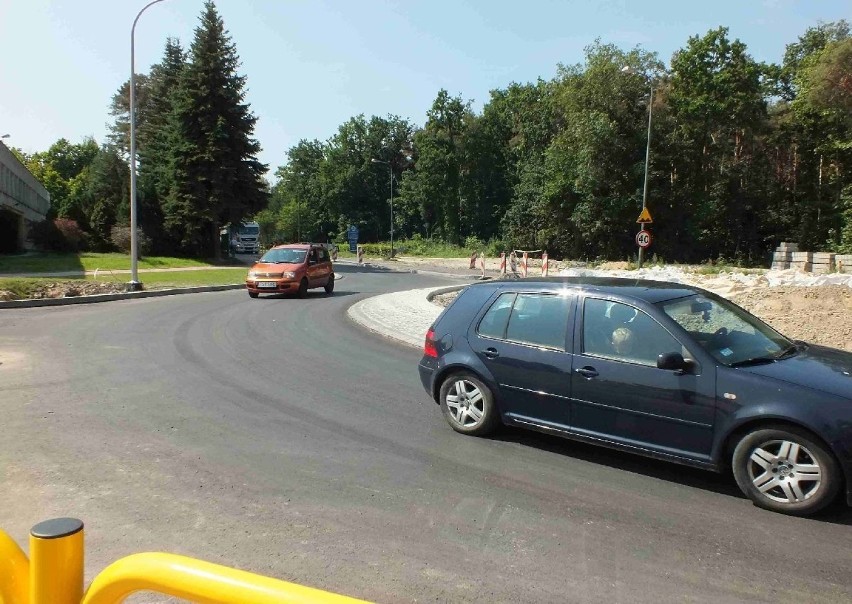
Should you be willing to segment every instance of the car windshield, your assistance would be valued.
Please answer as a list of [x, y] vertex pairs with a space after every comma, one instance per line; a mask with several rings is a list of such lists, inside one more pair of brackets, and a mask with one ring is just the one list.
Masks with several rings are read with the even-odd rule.
[[259, 226], [241, 226], [239, 229], [239, 234], [244, 235], [255, 235], [259, 234]]
[[795, 346], [793, 342], [738, 306], [721, 298], [696, 295], [657, 303], [659, 307], [693, 337], [697, 343], [720, 363], [729, 366], [734, 366], [773, 361], [795, 352]]
[[304, 262], [306, 253], [306, 250], [300, 249], [282, 248], [284, 249], [272, 249], [268, 251], [260, 258], [259, 262], [266, 263], [281, 263], [300, 264]]

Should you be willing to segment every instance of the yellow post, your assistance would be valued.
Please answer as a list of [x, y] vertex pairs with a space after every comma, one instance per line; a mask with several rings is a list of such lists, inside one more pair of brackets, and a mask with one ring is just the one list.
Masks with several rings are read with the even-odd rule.
[[59, 518], [42, 522], [32, 527], [30, 535], [30, 604], [79, 604], [83, 595], [83, 576], [84, 540], [83, 523], [79, 520], [71, 518]]
[[178, 555], [161, 553], [141, 553], [128, 556], [113, 563], [101, 572], [91, 583], [82, 604], [117, 604], [136, 591], [153, 591], [204, 604], [339, 604], [365, 604], [363, 601], [211, 563]]
[[25, 554], [14, 540], [0, 529], [0, 601], [4, 604], [29, 604], [28, 582], [29, 578], [29, 562]]

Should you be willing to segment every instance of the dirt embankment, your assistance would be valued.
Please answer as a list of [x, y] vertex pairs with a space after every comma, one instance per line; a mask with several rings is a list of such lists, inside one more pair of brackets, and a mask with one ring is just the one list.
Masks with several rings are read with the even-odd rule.
[[768, 323], [787, 336], [792, 338], [842, 349], [852, 352], [852, 288], [835, 285], [824, 285], [811, 287], [785, 286], [755, 289], [731, 296], [731, 299]]
[[6, 301], [24, 298], [31, 299], [74, 297], [88, 295], [125, 292], [127, 288], [126, 283], [86, 281], [70, 281], [45, 282], [27, 290], [26, 295], [22, 296], [10, 291], [0, 289], [0, 301]]

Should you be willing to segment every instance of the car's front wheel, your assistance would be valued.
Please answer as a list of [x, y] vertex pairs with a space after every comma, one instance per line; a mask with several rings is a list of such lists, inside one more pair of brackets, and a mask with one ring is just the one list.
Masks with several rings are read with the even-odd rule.
[[805, 431], [792, 427], [785, 426], [758, 429], [745, 435], [736, 446], [732, 460], [733, 472], [740, 489], [759, 507], [787, 514], [802, 516], [815, 513], [828, 505], [836, 498], [841, 482], [840, 470], [833, 456], [822, 443]]
[[308, 288], [308, 283], [307, 279], [303, 277], [298, 286], [297, 294], [299, 298], [304, 298], [307, 296]]
[[332, 294], [334, 290], [335, 284], [335, 277], [333, 273], [329, 277], [327, 282], [324, 288], [326, 294]]
[[248, 291], [248, 295], [252, 298], [258, 298], [259, 294], [260, 293], [256, 292]]
[[490, 390], [481, 380], [469, 373], [458, 373], [449, 376], [443, 383], [440, 390], [440, 405], [445, 418], [453, 429], [464, 434], [481, 436], [493, 431], [499, 422], [499, 413], [494, 402], [493, 396]]

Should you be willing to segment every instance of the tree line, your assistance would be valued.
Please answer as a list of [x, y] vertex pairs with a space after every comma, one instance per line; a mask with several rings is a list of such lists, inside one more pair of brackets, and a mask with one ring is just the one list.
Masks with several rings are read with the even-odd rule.
[[[137, 104], [140, 226], [156, 251], [215, 256], [220, 226], [256, 218], [266, 239], [344, 241], [348, 225], [358, 225], [363, 242], [388, 241], [393, 197], [393, 239], [419, 238], [500, 249], [547, 249], [555, 257], [623, 259], [635, 253], [636, 220], [642, 205], [649, 112], [652, 116], [647, 202], [654, 219], [652, 252], [669, 261], [696, 262], [720, 257], [759, 264], [781, 240], [798, 241], [803, 248], [852, 252], [852, 35], [847, 21], [819, 24], [788, 45], [781, 64], [760, 63], [723, 27], [693, 37], [665, 63], [655, 53], [639, 47], [627, 50], [598, 41], [587, 48], [582, 63], [558, 66], [556, 77], [494, 89], [480, 111], [472, 110], [472, 102], [439, 90], [422, 126], [394, 115], [350, 118], [328, 140], [302, 140], [290, 148], [271, 185], [265, 182], [253, 134], [256, 118], [244, 100], [245, 77], [237, 74], [239, 57], [212, 2], [207, 2], [188, 53], [173, 38], [167, 41], [162, 61], [137, 78]], [[51, 194], [54, 215], [79, 221], [94, 247], [108, 247], [111, 226], [128, 224], [128, 87], [126, 82], [112, 99], [113, 123], [107, 144], [58, 142], [46, 152], [23, 158]]]
[[852, 39], [847, 21], [812, 27], [787, 47], [782, 65], [759, 63], [722, 27], [691, 38], [666, 66], [655, 53], [638, 48], [626, 51], [599, 41], [586, 48], [584, 63], [559, 66], [556, 78], [494, 90], [480, 112], [474, 112], [469, 101], [440, 90], [421, 128], [396, 116], [349, 119], [328, 141], [303, 140], [289, 150], [287, 162], [277, 169], [269, 207], [258, 216], [266, 232], [293, 238], [343, 238], [347, 224], [356, 224], [367, 241], [387, 240], [390, 233], [390, 179], [393, 184], [394, 238], [435, 238], [452, 243], [491, 242], [494, 249], [543, 249], [571, 258], [624, 258], [635, 253], [636, 220], [642, 206], [648, 115], [652, 109], [648, 196], [655, 242], [651, 251], [671, 261], [700, 261], [722, 257], [758, 263], [782, 240], [796, 240], [806, 249], [852, 250]]
[[[138, 169], [137, 192], [138, 225], [152, 252], [212, 257], [219, 255], [219, 228], [248, 219], [267, 205], [269, 187], [263, 177], [268, 168], [256, 159], [261, 147], [253, 137], [256, 119], [245, 102], [245, 76], [238, 75], [239, 57], [212, 0], [206, 2], [189, 51], [185, 52], [176, 38], [167, 40], [162, 60], [136, 79], [136, 128]], [[110, 234], [116, 225], [126, 226], [130, 223], [129, 190], [129, 82], [125, 82], [112, 99], [111, 112], [115, 119], [106, 144], [101, 147], [91, 138], [76, 146], [61, 138], [45, 152], [18, 156], [51, 193], [51, 217], [74, 220], [87, 235], [89, 248], [106, 249], [116, 246], [116, 238]]]

